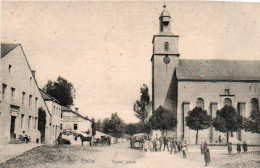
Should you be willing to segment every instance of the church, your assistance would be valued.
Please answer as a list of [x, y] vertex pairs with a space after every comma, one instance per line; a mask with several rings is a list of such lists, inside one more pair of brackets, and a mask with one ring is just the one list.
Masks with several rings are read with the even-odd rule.
[[[166, 4], [159, 18], [159, 22], [160, 30], [159, 34], [153, 36], [153, 52], [151, 60], [152, 66], [152, 107], [154, 111], [161, 105], [166, 108], [172, 110], [177, 116], [178, 123], [174, 133], [178, 139], [186, 140], [190, 145], [195, 143], [196, 132], [190, 129], [186, 126], [185, 119], [189, 111], [198, 106], [204, 109], [214, 118], [216, 115], [216, 111], [221, 109], [226, 105], [232, 105], [243, 117], [249, 117], [252, 110], [259, 110], [260, 90], [260, 61], [238, 60], [224, 60], [218, 59], [214, 60], [200, 59], [202, 60], [190, 59], [181, 59], [181, 55], [178, 51], [178, 43], [179, 35], [174, 35], [171, 31], [171, 17], [169, 13], [166, 9]], [[220, 137], [226, 140], [226, 135], [215, 130], [216, 129], [212, 127], [199, 132], [199, 142], [206, 141], [209, 143], [216, 143]], [[249, 144], [260, 144], [260, 134], [255, 134], [241, 130], [231, 136], [232, 138], [242, 142], [245, 141]]]

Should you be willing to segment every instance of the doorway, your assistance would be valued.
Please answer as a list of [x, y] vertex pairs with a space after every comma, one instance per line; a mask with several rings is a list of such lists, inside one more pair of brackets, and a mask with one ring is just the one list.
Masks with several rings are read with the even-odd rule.
[[11, 139], [15, 139], [16, 137], [15, 132], [14, 134], [15, 128], [15, 126], [16, 116], [11, 116], [11, 120], [10, 133], [10, 137]]

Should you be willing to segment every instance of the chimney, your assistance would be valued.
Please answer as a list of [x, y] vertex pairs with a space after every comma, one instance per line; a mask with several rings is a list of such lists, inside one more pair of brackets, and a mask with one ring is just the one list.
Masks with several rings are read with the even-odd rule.
[[75, 112], [79, 113], [78, 112], [79, 108], [76, 107], [75, 110]]
[[35, 74], [36, 72], [37, 71], [33, 70], [31, 71], [34, 78], [35, 78]]

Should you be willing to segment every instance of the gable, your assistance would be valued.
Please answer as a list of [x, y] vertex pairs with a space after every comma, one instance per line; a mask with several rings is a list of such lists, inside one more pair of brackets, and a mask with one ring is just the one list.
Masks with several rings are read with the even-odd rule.
[[192, 60], [180, 59], [179, 62], [179, 67], [176, 68], [176, 73], [178, 81], [179, 80], [189, 80], [208, 81], [206, 80], [215, 81], [259, 81], [260, 83], [260, 61], [237, 60]]

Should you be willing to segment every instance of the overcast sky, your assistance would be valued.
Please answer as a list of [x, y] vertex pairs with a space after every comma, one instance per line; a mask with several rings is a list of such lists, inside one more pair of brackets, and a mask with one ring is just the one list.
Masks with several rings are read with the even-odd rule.
[[[133, 102], [140, 97], [140, 88], [144, 82], [151, 89], [151, 72], [152, 36], [159, 33], [159, 16], [162, 10], [163, 2], [2, 2], [2, 25], [1, 32], [2, 42], [11, 43], [21, 43], [32, 69], [36, 69], [36, 77], [40, 87], [44, 86], [48, 79], [54, 80], [60, 75], [73, 83], [76, 90], [75, 106], [79, 108], [80, 113], [96, 119], [108, 117], [114, 112], [118, 112], [119, 116], [127, 122], [137, 122], [133, 109]], [[196, 2], [167, 2], [167, 9], [172, 17], [172, 32], [179, 36], [179, 51], [181, 59], [219, 59], [260, 60], [260, 3]]]

